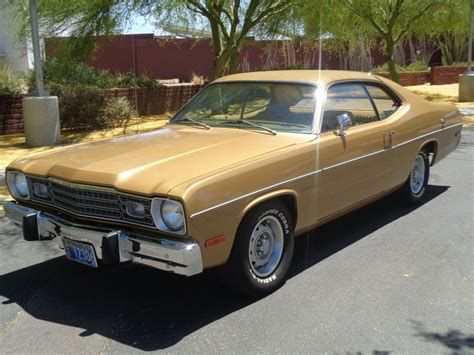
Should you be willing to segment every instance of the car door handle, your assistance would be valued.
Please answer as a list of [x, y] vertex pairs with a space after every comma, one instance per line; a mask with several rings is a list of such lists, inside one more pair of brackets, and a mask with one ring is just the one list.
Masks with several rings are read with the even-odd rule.
[[391, 130], [383, 133], [384, 141], [384, 146], [386, 149], [392, 147], [393, 143], [393, 136], [395, 135], [395, 131]]

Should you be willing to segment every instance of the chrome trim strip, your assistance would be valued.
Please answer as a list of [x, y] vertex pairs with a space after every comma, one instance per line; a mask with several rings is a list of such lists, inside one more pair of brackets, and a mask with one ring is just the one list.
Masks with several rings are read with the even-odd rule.
[[426, 137], [433, 134], [449, 129], [455, 128], [464, 125], [462, 123], [456, 124], [446, 127], [427, 133], [417, 137], [395, 145], [391, 148], [396, 148], [413, 142]]
[[383, 149], [360, 157], [358, 157], [342, 162], [320, 169], [286, 180], [246, 194], [211, 207], [201, 211], [195, 213], [190, 215], [190, 218], [192, 218], [217, 208], [222, 207], [226, 205], [253, 195], [273, 188], [281, 185], [301, 179], [306, 177], [330, 170], [339, 166], [359, 160], [387, 151], [387, 149]]
[[102, 192], [115, 193], [119, 193], [118, 191], [112, 188], [108, 187], [103, 187], [95, 185], [82, 184], [78, 183], [74, 183], [52, 177], [49, 177], [45, 179], [53, 182], [70, 188], [74, 188], [90, 190]]
[[54, 204], [36, 200], [31, 200], [28, 202], [32, 202], [40, 206], [37, 206], [34, 207], [39, 209], [41, 205], [47, 207], [51, 207], [59, 212], [63, 212], [73, 217], [85, 218], [98, 221], [119, 223], [120, 225], [127, 226], [131, 225], [138, 226], [151, 231], [158, 231], [157, 226], [138, 223], [123, 219], [114, 219], [110, 218], [91, 215], [80, 214], [60, 207]]
[[40, 179], [44, 179], [67, 187], [76, 188], [108, 193], [113, 193], [119, 195], [129, 196], [131, 197], [138, 198], [151, 201], [151, 197], [124, 192], [111, 187], [108, 187], [93, 185], [78, 183], [73, 183], [65, 180], [61, 180], [53, 177], [41, 177], [30, 175], [25, 176]]
[[273, 185], [268, 186], [266, 187], [247, 194], [238, 197], [227, 201], [223, 203], [216, 205], [201, 211], [195, 213], [190, 215], [190, 218], [192, 218], [207, 212], [234, 202], [239, 200], [253, 195], [273, 188], [281, 185], [287, 183], [295, 181], [303, 178], [309, 176], [314, 175], [322, 171], [323, 170], [315, 170], [317, 171], [310, 172], [297, 177], [286, 180]]
[[341, 162], [321, 169], [320, 170], [324, 172], [340, 166], [343, 165], [356, 161], [367, 158], [368, 157], [373, 156], [386, 151], [390, 150], [390, 148], [386, 148], [388, 149], [382, 149], [365, 155], [358, 157], [350, 159], [346, 161]]
[[245, 198], [271, 189], [275, 187], [307, 177], [313, 175], [330, 170], [337, 167], [376, 155], [404, 145], [413, 142], [417, 140], [439, 132], [445, 130], [457, 127], [462, 126], [462, 123], [443, 128], [424, 134], [420, 136], [398, 144], [388, 148], [379, 150], [359, 157], [354, 158], [338, 163], [292, 178], [246, 194], [232, 199], [222, 203], [197, 212], [190, 215], [190, 218], [193, 218], [197, 216], [210, 211], [224, 206]]

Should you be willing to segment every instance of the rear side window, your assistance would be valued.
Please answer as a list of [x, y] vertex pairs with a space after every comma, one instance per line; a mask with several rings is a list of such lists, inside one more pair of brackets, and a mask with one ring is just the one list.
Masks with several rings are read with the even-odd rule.
[[353, 126], [361, 125], [372, 122], [378, 121], [378, 117], [367, 93], [362, 84], [354, 83], [349, 84], [338, 84], [333, 86], [328, 89], [327, 94], [324, 112], [321, 132], [333, 130], [337, 128], [337, 116], [343, 114], [348, 114], [351, 118]]
[[399, 104], [392, 96], [388, 94], [386, 90], [379, 86], [372, 85], [368, 84], [364, 84], [375, 105], [381, 120], [382, 119], [385, 119], [391, 116], [398, 108]]

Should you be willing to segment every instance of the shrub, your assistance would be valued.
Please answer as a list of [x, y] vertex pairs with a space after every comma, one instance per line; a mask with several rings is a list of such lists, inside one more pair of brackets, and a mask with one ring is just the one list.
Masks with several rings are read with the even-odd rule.
[[449, 65], [444, 65], [442, 66], [451, 67], [467, 67], [468, 62], [455, 62]]
[[105, 76], [110, 74], [98, 71], [83, 63], [71, 60], [64, 60], [52, 59], [44, 62], [44, 79], [46, 84], [79, 85], [94, 86], [98, 86], [100, 80], [104, 80]]
[[416, 61], [403, 68], [405, 71], [410, 72], [421, 72], [429, 70], [425, 62], [423, 61]]
[[147, 88], [152, 89], [156, 88], [160, 86], [159, 82], [155, 79], [145, 74], [137, 75], [131, 72], [124, 74], [120, 74], [116, 76], [116, 87], [127, 88]]
[[[79, 85], [94, 86], [100, 88], [116, 88], [120, 87], [127, 88], [155, 88], [160, 85], [155, 79], [145, 74], [137, 75], [131, 72], [125, 74], [113, 75], [109, 71], [105, 70], [96, 69], [84, 63], [73, 60], [62, 60], [54, 58], [44, 63], [44, 74], [46, 86], [55, 84], [70, 85]], [[31, 81], [34, 83], [34, 76]]]
[[132, 118], [138, 115], [134, 109], [129, 101], [124, 97], [113, 97], [115, 98], [106, 99], [105, 104], [101, 110], [98, 116], [98, 124], [102, 127], [122, 127]]
[[99, 88], [85, 85], [64, 85], [56, 84], [49, 87], [51, 94], [58, 96], [60, 116], [61, 126], [65, 128], [102, 128], [102, 123], [99, 117], [99, 113], [104, 106], [105, 100], [104, 94]]
[[[389, 72], [388, 63], [384, 63], [383, 65], [375, 67], [372, 70], [373, 73], [387, 73]], [[402, 67], [397, 64], [395, 64], [395, 65], [397, 72], [402, 72]]]
[[24, 91], [24, 83], [22, 79], [14, 74], [8, 67], [4, 66], [0, 66], [0, 95], [10, 95], [19, 94]]
[[191, 82], [195, 85], [201, 85], [201, 86], [205, 85], [206, 81], [206, 80], [203, 75], [199, 75], [193, 72], [191, 76]]
[[[407, 66], [403, 67], [396, 64], [395, 66], [397, 71], [397, 72], [401, 73], [406, 72], [414, 72], [427, 71], [428, 69], [427, 65], [423, 62], [422, 61], [418, 61], [412, 63]], [[388, 64], [386, 63], [380, 66], [376, 67], [375, 66], [372, 70], [373, 73], [388, 73], [389, 71]]]

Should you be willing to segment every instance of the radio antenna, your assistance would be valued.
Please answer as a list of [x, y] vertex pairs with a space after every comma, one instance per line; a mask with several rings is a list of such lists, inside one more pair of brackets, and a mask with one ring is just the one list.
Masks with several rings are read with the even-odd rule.
[[318, 77], [318, 81], [319, 83], [321, 78], [322, 62], [322, 54], [323, 44], [322, 25], [322, 17], [320, 13], [319, 22], [319, 28], [320, 26], [319, 33], [319, 54], [318, 52], [319, 60]]

